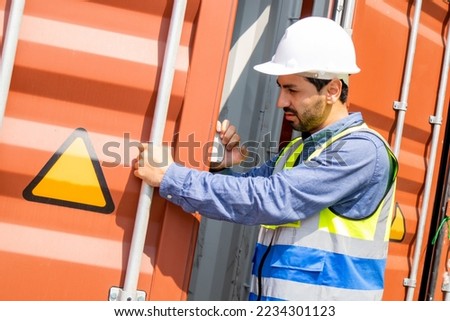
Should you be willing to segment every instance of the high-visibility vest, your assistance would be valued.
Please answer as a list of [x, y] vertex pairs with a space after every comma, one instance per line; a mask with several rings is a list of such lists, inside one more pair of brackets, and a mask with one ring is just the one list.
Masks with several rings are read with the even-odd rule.
[[[330, 208], [325, 208], [319, 213], [301, 221], [275, 226], [262, 226], [258, 239], [253, 264], [250, 299], [275, 300], [378, 300], [382, 298], [384, 283], [384, 273], [386, 262], [392, 212], [394, 200], [395, 182], [398, 169], [398, 163], [388, 144], [379, 134], [362, 124], [345, 130], [327, 140], [310, 155], [308, 159], [316, 157], [337, 140], [355, 131], [368, 131], [380, 138], [384, 143], [390, 159], [390, 183], [383, 198], [374, 212], [364, 219], [350, 219], [334, 213]], [[303, 143], [300, 138], [294, 140], [283, 150], [275, 166], [274, 172], [292, 168], [303, 149]]]

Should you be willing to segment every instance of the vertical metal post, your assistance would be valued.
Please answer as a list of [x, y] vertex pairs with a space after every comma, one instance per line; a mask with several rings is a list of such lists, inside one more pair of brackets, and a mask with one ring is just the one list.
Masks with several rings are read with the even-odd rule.
[[405, 68], [404, 79], [402, 84], [401, 95], [401, 100], [394, 102], [394, 109], [398, 111], [397, 116], [396, 130], [394, 146], [393, 147], [393, 151], [397, 159], [399, 156], [401, 141], [403, 135], [403, 131], [405, 119], [405, 115], [407, 107], [407, 102], [409, 94], [409, 90], [415, 54], [418, 30], [421, 12], [422, 4], [422, 0], [416, 0], [415, 4], [415, 8], [412, 27], [409, 40], [407, 56]]
[[344, 9], [344, 0], [338, 0], [335, 11], [335, 21], [339, 24], [341, 24], [342, 17]]
[[12, 0], [7, 26], [4, 32], [3, 48], [0, 65], [0, 128], [2, 127], [10, 86], [15, 58], [21, 23], [25, 4], [25, 0]]
[[442, 66], [441, 77], [436, 110], [436, 114], [430, 117], [429, 121], [433, 126], [432, 138], [429, 158], [425, 181], [424, 193], [418, 226], [415, 249], [409, 279], [405, 279], [405, 285], [408, 286], [406, 300], [408, 301], [413, 299], [419, 262], [422, 248], [424, 230], [427, 218], [428, 207], [432, 184], [437, 151], [439, 142], [439, 135], [442, 122], [442, 117], [445, 99], [450, 61], [450, 50], [449, 46], [450, 36], [450, 32], [448, 32], [445, 53]]
[[355, 6], [356, 5], [355, 0], [347, 0], [345, 4], [344, 15], [344, 17], [342, 25], [345, 30], [351, 35], [352, 35], [352, 29]]
[[[166, 47], [159, 86], [151, 132], [149, 141], [158, 144], [162, 143], [172, 86], [175, 69], [175, 64], [180, 41], [187, 1], [185, 0], [175, 0], [174, 2]], [[119, 300], [124, 301], [136, 300], [137, 292], [137, 287], [144, 247], [150, 213], [149, 213], [153, 196], [153, 188], [146, 184], [142, 183], [131, 244], [126, 273], [124, 287], [119, 296]]]

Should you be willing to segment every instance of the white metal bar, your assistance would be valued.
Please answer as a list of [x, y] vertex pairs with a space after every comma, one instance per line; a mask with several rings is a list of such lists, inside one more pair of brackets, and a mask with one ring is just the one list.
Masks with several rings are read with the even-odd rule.
[[403, 83], [402, 84], [401, 95], [401, 99], [398, 103], [398, 110], [396, 128], [395, 140], [393, 148], [393, 152], [398, 159], [399, 155], [405, 119], [406, 110], [408, 98], [412, 72], [415, 55], [418, 31], [422, 5], [422, 0], [416, 0], [415, 5], [415, 9], [413, 19], [413, 23], [409, 41], [408, 48], [405, 70]]
[[[162, 143], [169, 103], [175, 69], [175, 64], [180, 41], [187, 1], [185, 0], [175, 0], [170, 24], [161, 75], [150, 137], [150, 142], [158, 144]], [[131, 244], [123, 291], [120, 293], [119, 300], [128, 301], [136, 299], [137, 287], [148, 224], [150, 213], [149, 213], [153, 196], [153, 188], [146, 184], [142, 183]]]
[[342, 26], [351, 36], [352, 34], [352, 30], [353, 20], [355, 8], [355, 0], [348, 0], [345, 4], [344, 17]]
[[[430, 155], [428, 163], [429, 165], [427, 169], [425, 182], [424, 193], [420, 214], [415, 248], [409, 280], [414, 284], [415, 284], [420, 259], [424, 233], [427, 216], [429, 201], [433, 179], [434, 170], [436, 162], [436, 156], [439, 143], [439, 135], [441, 126], [447, 86], [450, 63], [450, 50], [449, 46], [450, 36], [450, 32], [448, 32], [445, 53], [443, 60], [438, 98], [436, 110], [436, 114], [430, 117], [430, 121], [433, 126], [432, 138], [430, 151]], [[413, 299], [414, 291], [415, 287], [408, 287], [406, 300], [408, 301]]]
[[11, 6], [6, 29], [4, 32], [4, 36], [3, 47], [0, 65], [0, 128], [2, 127], [10, 86], [14, 64], [20, 28], [25, 4], [25, 0], [12, 0]]
[[342, 17], [344, 9], [344, 1], [346, 0], [338, 0], [335, 11], [335, 21], [339, 24], [341, 24]]

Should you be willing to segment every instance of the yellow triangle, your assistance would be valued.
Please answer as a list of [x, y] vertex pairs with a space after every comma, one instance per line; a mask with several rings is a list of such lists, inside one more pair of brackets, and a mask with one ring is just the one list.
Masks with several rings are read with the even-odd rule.
[[105, 213], [111, 213], [114, 209], [114, 205], [101, 169], [93, 148], [84, 129], [79, 128], [71, 135], [45, 165], [40, 172], [35, 178], [25, 189], [23, 193], [24, 198], [31, 201], [64, 206], [88, 210]]
[[402, 212], [400, 208], [397, 203], [395, 215], [391, 225], [390, 238], [391, 241], [402, 241], [405, 235], [405, 219]]
[[76, 138], [74, 141], [52, 166], [47, 173], [31, 192], [35, 195], [45, 197], [98, 206], [105, 206], [106, 202], [100, 187], [91, 159], [82, 138]]

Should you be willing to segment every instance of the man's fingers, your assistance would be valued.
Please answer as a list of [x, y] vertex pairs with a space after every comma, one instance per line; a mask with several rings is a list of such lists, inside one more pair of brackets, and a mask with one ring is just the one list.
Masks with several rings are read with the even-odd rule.
[[233, 125], [229, 125], [226, 130], [221, 137], [222, 139], [222, 143], [225, 145], [230, 144], [228, 143], [236, 141], [236, 139], [239, 139], [239, 135], [237, 133], [236, 127]]
[[246, 146], [242, 145], [240, 148], [240, 152], [243, 157], [245, 158], [249, 155], [249, 151]]
[[232, 150], [234, 148], [239, 146], [240, 141], [240, 137], [239, 135], [235, 133], [229, 139], [226, 145], [226, 149], [228, 150]]
[[144, 166], [144, 161], [143, 157], [139, 156], [134, 160], [133, 168], [135, 169], [139, 169], [137, 168]]
[[146, 143], [141, 143], [137, 145], [139, 146], [138, 147], [139, 153], [140, 153], [144, 152], [147, 148], [148, 150], [148, 144]]
[[229, 120], [225, 119], [227, 120], [224, 120], [221, 124], [220, 135], [221, 139], [225, 134], [230, 126], [230, 124]]

